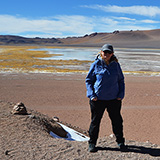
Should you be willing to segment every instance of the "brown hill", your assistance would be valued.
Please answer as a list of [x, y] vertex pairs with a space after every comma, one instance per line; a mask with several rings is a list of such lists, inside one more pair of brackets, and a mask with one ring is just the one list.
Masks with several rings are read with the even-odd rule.
[[105, 43], [110, 43], [114, 45], [115, 47], [136, 48], [160, 48], [160, 29], [156, 29], [154, 30], [144, 30], [138, 31], [140, 30], [135, 31], [129, 30], [131, 31], [115, 31], [112, 33], [98, 33], [96, 32], [89, 35], [86, 35], [81, 37], [77, 37], [57, 38], [38, 38], [40, 37], [32, 38], [27, 38], [18, 36], [4, 35], [0, 35], [0, 45], [48, 45], [69, 46], [95, 47], [103, 45]]
[[15, 44], [20, 45], [18, 44], [23, 45], [37, 45], [50, 44], [50, 45], [55, 43], [59, 44], [57, 43], [61, 43], [60, 41], [55, 38], [38, 38], [40, 37], [32, 38], [27, 38], [19, 36], [9, 35], [0, 35], [0, 45], [17, 45]]
[[104, 44], [105, 43], [110, 43], [114, 45], [116, 47], [136, 47], [141, 48], [145, 47], [150, 48], [160, 48], [160, 29], [158, 29], [156, 30], [137, 31], [115, 31], [112, 33], [93, 33], [89, 35], [85, 35], [84, 37], [70, 37], [62, 39], [58, 39], [63, 43], [61, 44], [72, 45], [91, 46], [100, 46]]

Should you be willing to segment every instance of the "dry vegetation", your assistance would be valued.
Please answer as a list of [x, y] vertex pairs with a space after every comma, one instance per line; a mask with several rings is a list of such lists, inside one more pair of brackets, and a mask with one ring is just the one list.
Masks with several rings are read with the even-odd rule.
[[[70, 65], [68, 66], [75, 65], [82, 65], [88, 63], [89, 63], [89, 61], [69, 60], [44, 60], [39, 58], [42, 58], [54, 56], [54, 54], [47, 54], [47, 51], [40, 51], [28, 50], [31, 49], [42, 48], [44, 47], [42, 46], [38, 47], [32, 46], [1, 46], [0, 49], [0, 62], [1, 60], [0, 67], [1, 71], [29, 72], [84, 72], [84, 70], [76, 69], [72, 69], [65, 67], [59, 68], [56, 66]], [[46, 45], [44, 48], [47, 48]], [[54, 47], [49, 47], [52, 48]]]
[[[50, 72], [48, 73], [57, 72], [77, 72], [81, 73], [84, 72], [88, 72], [89, 67], [88, 69], [86, 66], [90, 66], [91, 61], [71, 60], [51, 60], [40, 59], [43, 58], [57, 56], [57, 54], [49, 54], [45, 51], [32, 50], [30, 49], [47, 48], [55, 48], [51, 46], [4, 46], [0, 46], [0, 67], [1, 71], [6, 72], [33, 72]], [[160, 75], [160, 72], [142, 71], [122, 71], [126, 74], [130, 74], [147, 75]], [[80, 66], [85, 66], [83, 67], [78, 67]]]

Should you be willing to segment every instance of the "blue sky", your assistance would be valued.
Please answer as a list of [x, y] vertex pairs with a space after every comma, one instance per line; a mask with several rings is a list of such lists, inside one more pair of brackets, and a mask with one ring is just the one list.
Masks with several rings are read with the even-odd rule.
[[59, 38], [71, 36], [83, 36], [86, 34], [90, 34], [94, 32], [112, 32], [116, 30], [141, 30], [160, 29], [160, 1], [156, 0], [133, 0], [135, 1], [127, 0], [4, 0], [0, 2], [0, 35], [16, 35], [28, 37], [32, 37], [53, 38], [51, 37]]

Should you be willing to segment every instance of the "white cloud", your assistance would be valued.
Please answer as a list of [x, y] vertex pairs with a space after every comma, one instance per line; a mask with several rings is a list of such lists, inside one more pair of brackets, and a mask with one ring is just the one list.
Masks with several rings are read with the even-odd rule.
[[141, 20], [142, 23], [147, 23], [151, 24], [160, 23], [160, 21], [149, 20], [145, 19], [147, 20]]
[[101, 6], [103, 5], [91, 5], [87, 6], [88, 5], [84, 6], [81, 7], [85, 7], [95, 9], [101, 10], [107, 12], [123, 13], [128, 14], [132, 14], [146, 16], [152, 16], [150, 17], [160, 15], [160, 8], [156, 6], [131, 6], [125, 7], [113, 5]]
[[83, 16], [75, 15], [71, 16], [63, 15], [61, 16], [54, 17], [59, 20], [57, 21], [63, 22], [63, 26], [62, 24], [60, 27], [62, 31], [66, 31], [78, 34], [84, 34], [84, 30], [85, 32], [89, 32], [92, 31], [93, 27], [92, 26], [92, 20], [90, 18]]
[[113, 19], [121, 20], [134, 21], [137, 19], [126, 17], [113, 17]]
[[96, 21], [95, 26], [95, 27], [98, 33], [99, 32], [112, 32], [116, 30], [121, 30], [119, 31], [126, 30], [124, 31], [129, 30], [149, 30], [154, 28], [154, 26], [151, 26], [149, 22], [147, 25], [142, 21], [144, 20], [137, 20], [132, 18], [122, 17], [96, 17], [96, 19], [92, 21]]
[[150, 19], [142, 20], [137, 20], [133, 18], [125, 17], [115, 17], [93, 16], [89, 17], [85, 16], [75, 15], [70, 16], [66, 15], [61, 15], [47, 18], [35, 19], [28, 19], [24, 17], [20, 17], [8, 15], [0, 15], [0, 34], [14, 34], [27, 37], [39, 37], [46, 38], [57, 37], [78, 36], [83, 36], [86, 34], [90, 34], [94, 32], [112, 32], [115, 30], [142, 30], [155, 29], [152, 25], [156, 23], [158, 23], [158, 21], [148, 20]]
[[65, 32], [72, 35], [83, 35], [89, 32], [90, 32], [94, 31], [92, 30], [93, 28], [91, 23], [87, 17], [81, 16], [62, 16], [52, 17], [52, 19], [27, 19], [23, 17], [19, 17], [8, 15], [0, 15], [0, 23], [1, 21], [0, 28], [0, 34], [17, 34], [27, 32], [39, 32], [44, 34], [42, 35], [50, 35], [50, 33], [53, 37], [54, 35], [58, 36], [58, 35], [62, 36], [62, 32], [64, 34]]

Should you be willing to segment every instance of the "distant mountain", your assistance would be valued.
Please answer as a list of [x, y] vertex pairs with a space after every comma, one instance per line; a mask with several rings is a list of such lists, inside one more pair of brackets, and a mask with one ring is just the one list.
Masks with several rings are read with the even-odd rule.
[[19, 44], [23, 45], [21, 44], [26, 45], [24, 44], [29, 45], [34, 45], [51, 44], [49, 45], [56, 43], [58, 44], [61, 43], [58, 39], [54, 38], [38, 38], [40, 37], [32, 38], [27, 38], [19, 36], [9, 35], [0, 35], [0, 45], [13, 45], [17, 44], [17, 45]]
[[149, 48], [160, 48], [160, 29], [156, 29], [156, 30], [134, 31], [115, 31], [112, 33], [93, 33], [89, 35], [86, 35], [82, 37], [70, 37], [61, 39], [57, 39], [59, 40], [63, 43], [62, 44], [74, 45], [87, 46], [100, 46], [106, 43], [110, 43], [114, 45], [116, 47], [133, 47], [144, 48], [142, 47]]
[[57, 38], [38, 38], [40, 37], [32, 38], [27, 38], [18, 36], [8, 35], [0, 35], [0, 45], [48, 45], [69, 46], [90, 46], [96, 46], [94, 47], [100, 46], [106, 43], [110, 43], [114, 45], [116, 47], [121, 47], [146, 48], [160, 48], [160, 29], [155, 29], [157, 30], [148, 30], [138, 31], [140, 30], [135, 31], [129, 30], [131, 31], [118, 31], [118, 30], [111, 33], [98, 33], [96, 32], [89, 35], [85, 35], [81, 37], [77, 37]]

